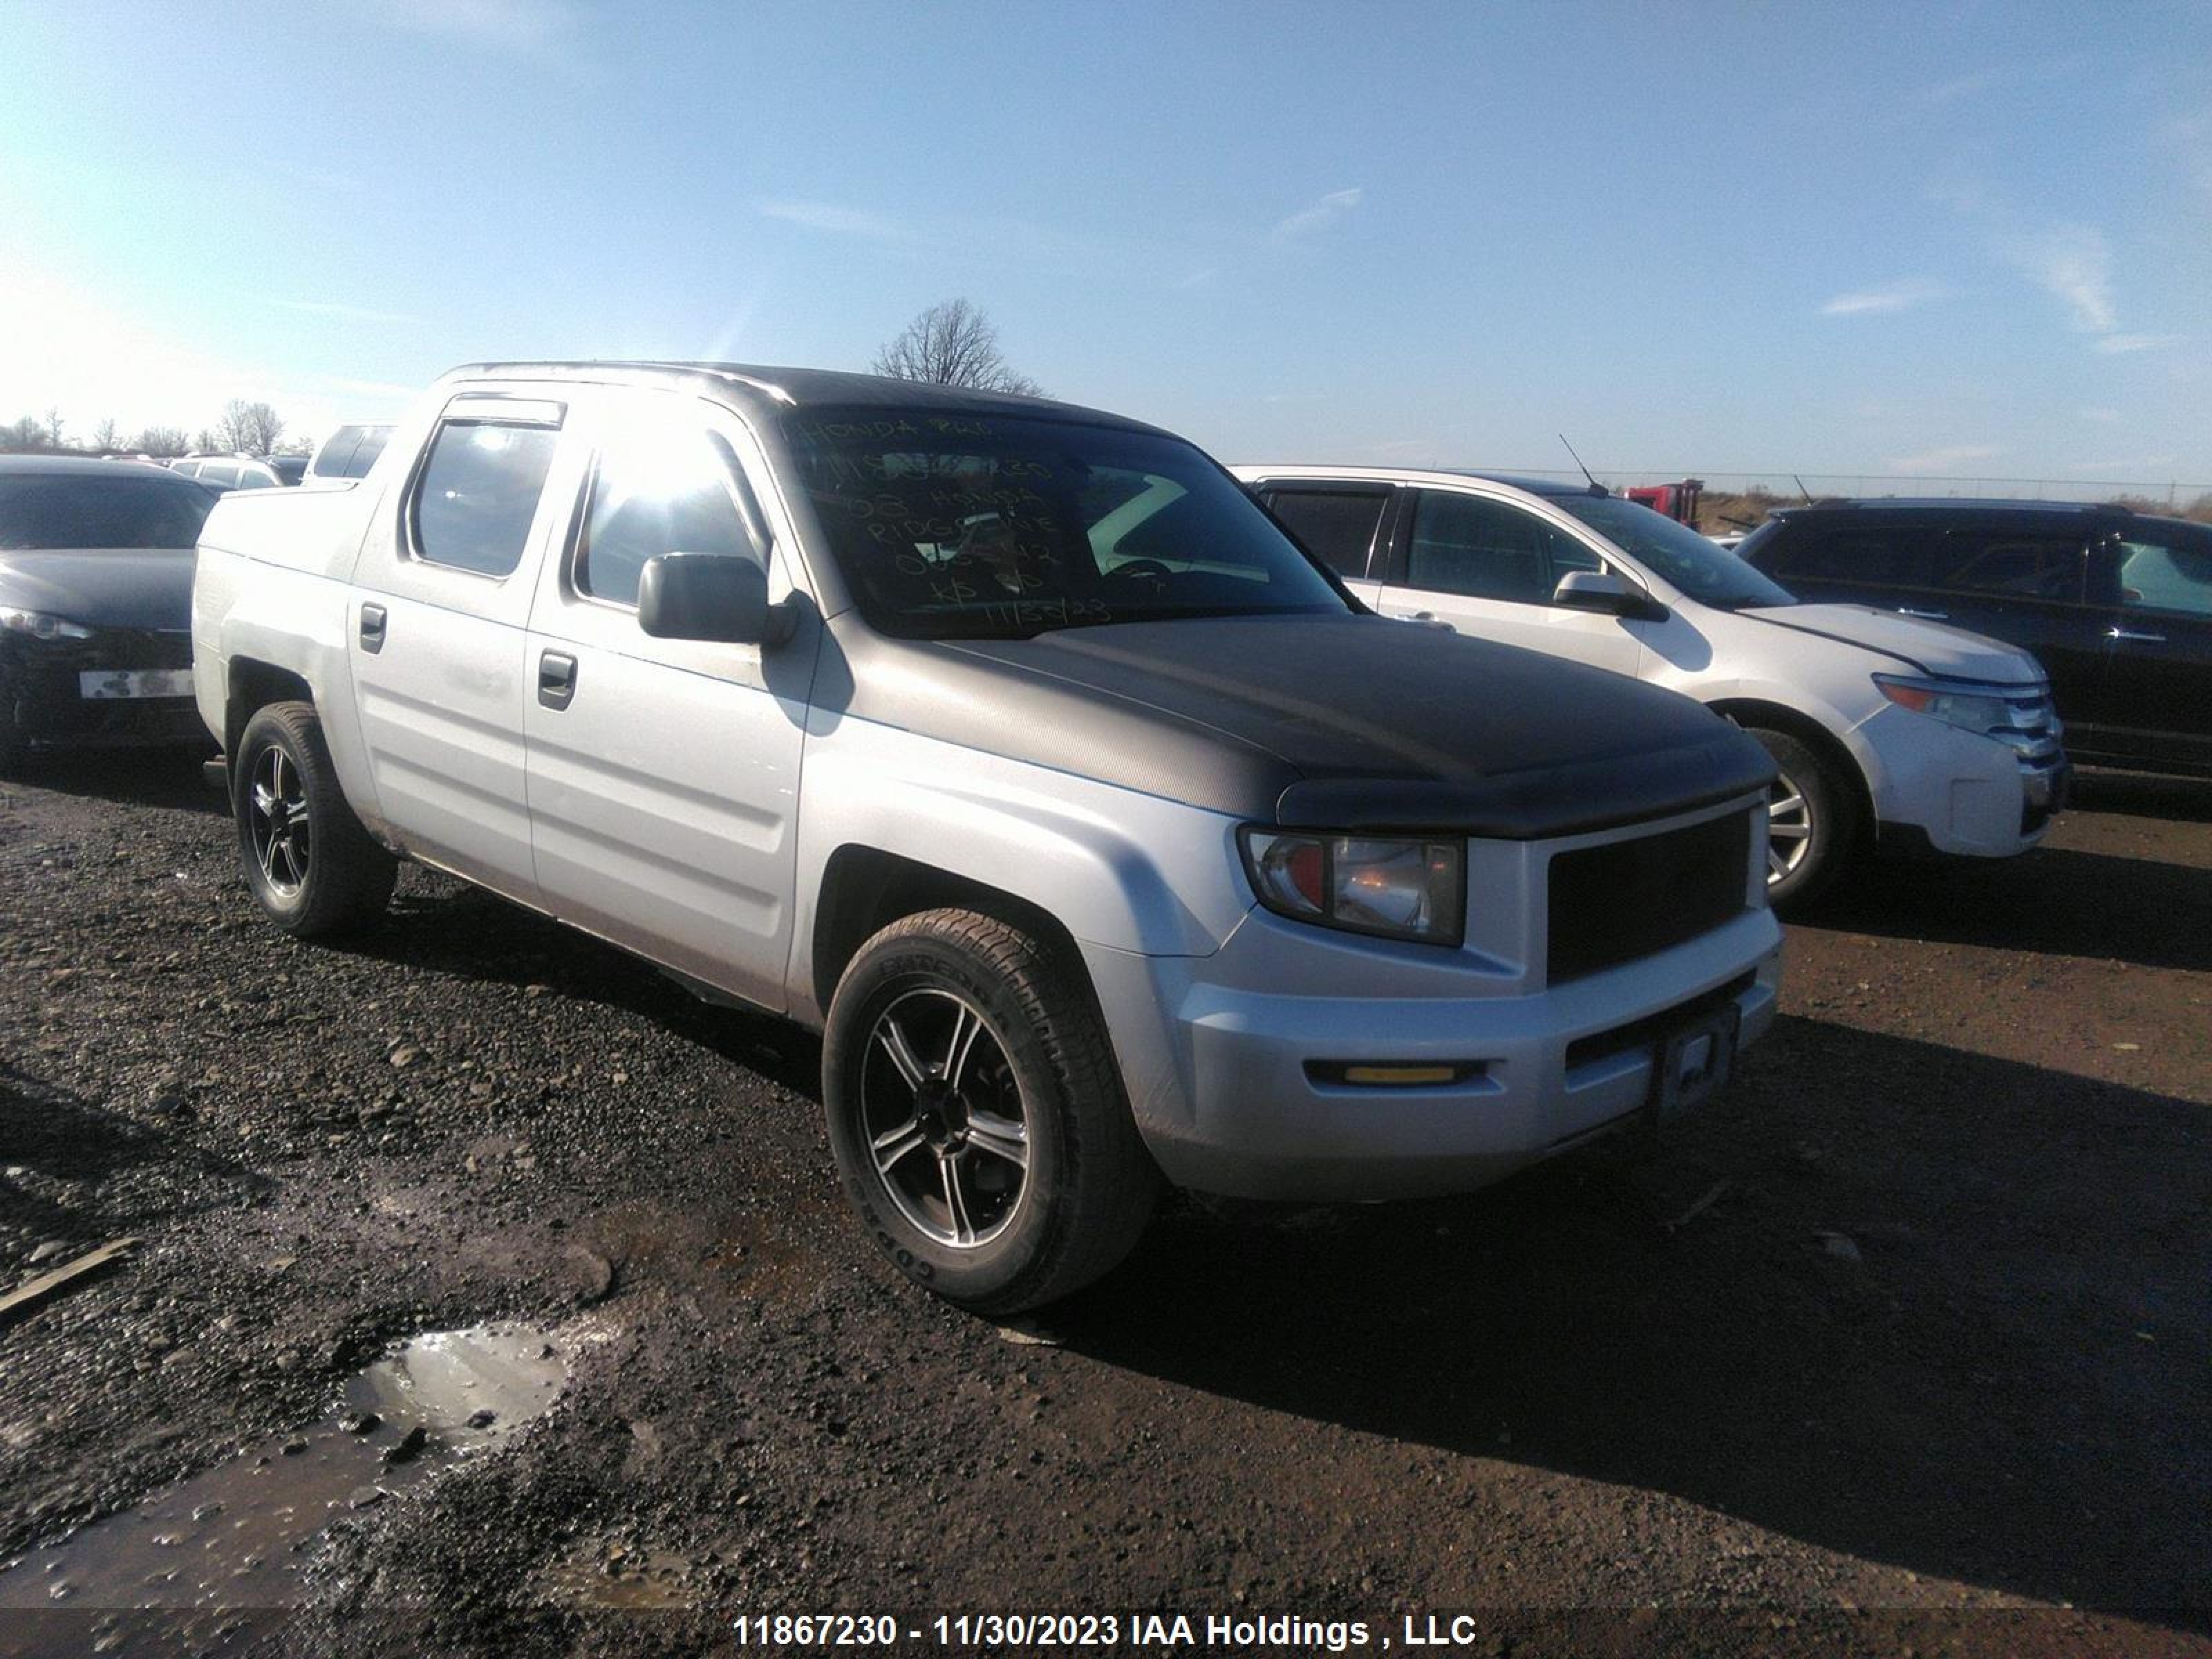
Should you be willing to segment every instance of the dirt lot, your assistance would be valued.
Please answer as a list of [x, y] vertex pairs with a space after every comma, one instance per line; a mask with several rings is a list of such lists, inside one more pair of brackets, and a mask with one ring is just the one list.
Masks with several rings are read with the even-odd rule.
[[[386, 927], [349, 950], [296, 946], [259, 923], [234, 876], [228, 828], [186, 763], [137, 759], [59, 768], [0, 793], [0, 1291], [118, 1236], [144, 1241], [129, 1260], [0, 1329], [0, 1653], [179, 1649], [182, 1625], [94, 1611], [119, 1598], [183, 1606], [209, 1591], [307, 1611], [233, 1633], [308, 1653], [697, 1651], [741, 1613], [1149, 1608], [1246, 1616], [1475, 1611], [1480, 1650], [1939, 1652], [2212, 1652], [2212, 787], [2094, 779], [2044, 850], [1996, 868], [1884, 874], [1791, 933], [1785, 1016], [1723, 1105], [1644, 1158], [1589, 1155], [1471, 1199], [1402, 1207], [1281, 1211], [1176, 1203], [1123, 1272], [1024, 1331], [951, 1312], [896, 1281], [846, 1219], [817, 1117], [815, 1044], [787, 1027], [701, 1006], [635, 962], [495, 901], [410, 872]], [[490, 1324], [472, 1428], [400, 1390], [367, 1423], [364, 1369], [405, 1337]], [[386, 1462], [417, 1408], [441, 1426], [415, 1460]]]

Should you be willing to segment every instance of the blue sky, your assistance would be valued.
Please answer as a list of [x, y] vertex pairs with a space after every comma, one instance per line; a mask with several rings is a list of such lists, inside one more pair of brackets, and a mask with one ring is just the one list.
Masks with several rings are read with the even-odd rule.
[[79, 436], [100, 417], [200, 426], [232, 395], [266, 397], [302, 427], [390, 412], [444, 368], [489, 356], [647, 355], [857, 367], [921, 307], [960, 294], [988, 309], [1013, 364], [1060, 394], [1174, 426], [1225, 458], [1561, 466], [1560, 430], [1599, 468], [2212, 481], [2212, 12], [2203, 4], [1917, 6], [1025, 4], [592, 6], [579, 0], [354, 0], [331, 7], [0, 3], [0, 419], [58, 404]]

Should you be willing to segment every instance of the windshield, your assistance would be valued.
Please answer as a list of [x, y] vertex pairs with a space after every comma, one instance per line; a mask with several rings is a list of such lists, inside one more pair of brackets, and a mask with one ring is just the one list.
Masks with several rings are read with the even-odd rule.
[[1547, 497], [1553, 503], [1587, 523], [1687, 596], [1705, 605], [1725, 610], [1795, 605], [1796, 598], [1735, 555], [1664, 514], [1641, 503], [1613, 496], [1569, 495]]
[[45, 474], [0, 476], [0, 550], [191, 548], [216, 497], [207, 489], [184, 478], [118, 472], [113, 476]]
[[1025, 637], [1056, 629], [1170, 618], [1298, 611], [1345, 614], [1340, 592], [1223, 472], [1189, 444], [1163, 436], [1054, 420], [866, 409], [807, 410], [792, 419], [788, 433], [801, 480], [857, 604], [871, 625], [894, 636], [945, 639]]

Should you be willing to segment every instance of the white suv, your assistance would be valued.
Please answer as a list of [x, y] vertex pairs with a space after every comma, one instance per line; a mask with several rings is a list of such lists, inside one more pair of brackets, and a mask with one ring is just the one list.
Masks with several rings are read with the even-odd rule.
[[1769, 832], [1770, 896], [1778, 906], [1808, 901], [1862, 850], [2005, 857], [2033, 847], [2063, 801], [2068, 773], [2045, 675], [2027, 653], [1964, 630], [1852, 605], [1804, 605], [1737, 557], [1661, 514], [1595, 487], [1457, 473], [1346, 467], [1248, 465], [1233, 469], [1286, 526], [1376, 611], [1604, 667], [1692, 696], [1759, 737], [1779, 766]]

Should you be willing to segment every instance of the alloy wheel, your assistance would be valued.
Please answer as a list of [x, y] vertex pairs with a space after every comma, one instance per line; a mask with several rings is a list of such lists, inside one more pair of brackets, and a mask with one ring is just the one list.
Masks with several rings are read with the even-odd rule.
[[250, 829], [253, 853], [265, 882], [276, 895], [288, 899], [298, 895], [306, 880], [310, 858], [310, 823], [304, 783], [299, 770], [279, 744], [271, 744], [256, 762], [249, 793]]
[[1812, 805], [1796, 781], [1785, 774], [1778, 775], [1771, 791], [1769, 808], [1768, 884], [1771, 887], [1788, 878], [1804, 864], [1813, 840], [1814, 823]]
[[1003, 1043], [979, 1007], [952, 989], [934, 987], [906, 992], [884, 1007], [872, 1029], [860, 1087], [861, 1116], [878, 1180], [904, 1218], [938, 1243], [957, 1249], [977, 1249], [999, 1236], [1012, 1220], [1027, 1188], [1030, 1147], [1024, 1103]]

